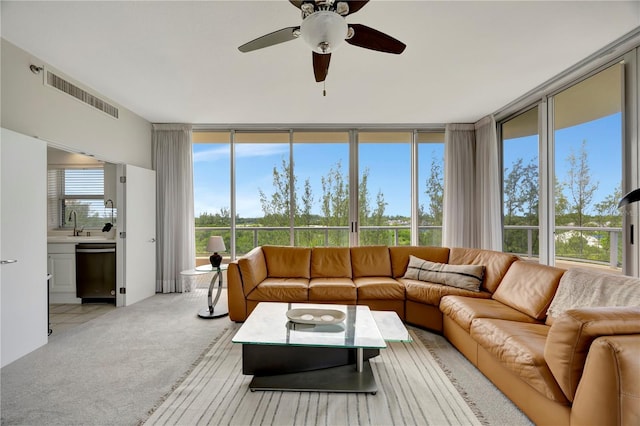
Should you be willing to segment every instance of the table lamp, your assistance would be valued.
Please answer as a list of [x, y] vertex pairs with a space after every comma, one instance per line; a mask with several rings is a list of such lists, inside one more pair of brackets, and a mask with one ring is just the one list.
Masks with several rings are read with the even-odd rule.
[[219, 236], [211, 236], [208, 241], [207, 248], [207, 252], [213, 252], [213, 255], [210, 256], [210, 262], [213, 268], [218, 268], [220, 265], [222, 260], [222, 256], [217, 253], [220, 251], [225, 251], [226, 249], [223, 238]]

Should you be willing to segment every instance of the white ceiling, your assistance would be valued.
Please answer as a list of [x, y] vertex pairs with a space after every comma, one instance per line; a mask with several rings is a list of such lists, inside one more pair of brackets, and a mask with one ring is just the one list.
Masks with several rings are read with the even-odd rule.
[[346, 44], [334, 53], [326, 82], [327, 96], [322, 96], [322, 84], [314, 81], [310, 51], [300, 39], [249, 53], [239, 53], [237, 46], [267, 33], [300, 23], [300, 12], [286, 0], [260, 1], [79, 1], [63, 2], [1, 1], [2, 37], [108, 98], [152, 122], [182, 122], [199, 124], [312, 123], [403, 124], [473, 122], [495, 111], [617, 39], [640, 26], [640, 1], [591, 1], [392, 1], [374, 0], [346, 20], [371, 26], [404, 42], [408, 48], [399, 56], [371, 51]]

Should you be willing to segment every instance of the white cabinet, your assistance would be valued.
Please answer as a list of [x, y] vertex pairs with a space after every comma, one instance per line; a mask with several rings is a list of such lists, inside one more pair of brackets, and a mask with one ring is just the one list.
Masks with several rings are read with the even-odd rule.
[[55, 292], [75, 292], [75, 255], [67, 254], [59, 254], [53, 253], [49, 255], [49, 272], [52, 276], [50, 287], [50, 291]]
[[50, 303], [80, 303], [82, 300], [76, 297], [76, 279], [75, 256], [75, 244], [48, 244], [48, 273], [52, 275], [49, 283], [50, 299]]

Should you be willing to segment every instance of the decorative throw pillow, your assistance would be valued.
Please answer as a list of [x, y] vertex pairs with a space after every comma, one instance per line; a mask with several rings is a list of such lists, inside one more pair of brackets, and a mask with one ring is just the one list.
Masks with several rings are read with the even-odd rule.
[[436, 283], [473, 291], [478, 292], [483, 281], [484, 273], [484, 266], [480, 265], [454, 265], [427, 261], [410, 255], [409, 262], [404, 278]]

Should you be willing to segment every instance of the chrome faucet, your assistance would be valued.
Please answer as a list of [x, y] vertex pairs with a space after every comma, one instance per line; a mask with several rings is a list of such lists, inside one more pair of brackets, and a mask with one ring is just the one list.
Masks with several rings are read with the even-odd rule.
[[73, 217], [74, 228], [73, 226], [73, 236], [79, 236], [83, 229], [85, 227], [81, 227], [83, 228], [79, 230], [77, 230], [77, 214], [75, 210], [72, 210], [70, 213], [68, 220], [70, 221]]
[[111, 204], [110, 209], [111, 207], [111, 222], [109, 223], [113, 224], [114, 220], [114, 203], [112, 199], [107, 199], [105, 202], [105, 206], [106, 208], [109, 203]]

